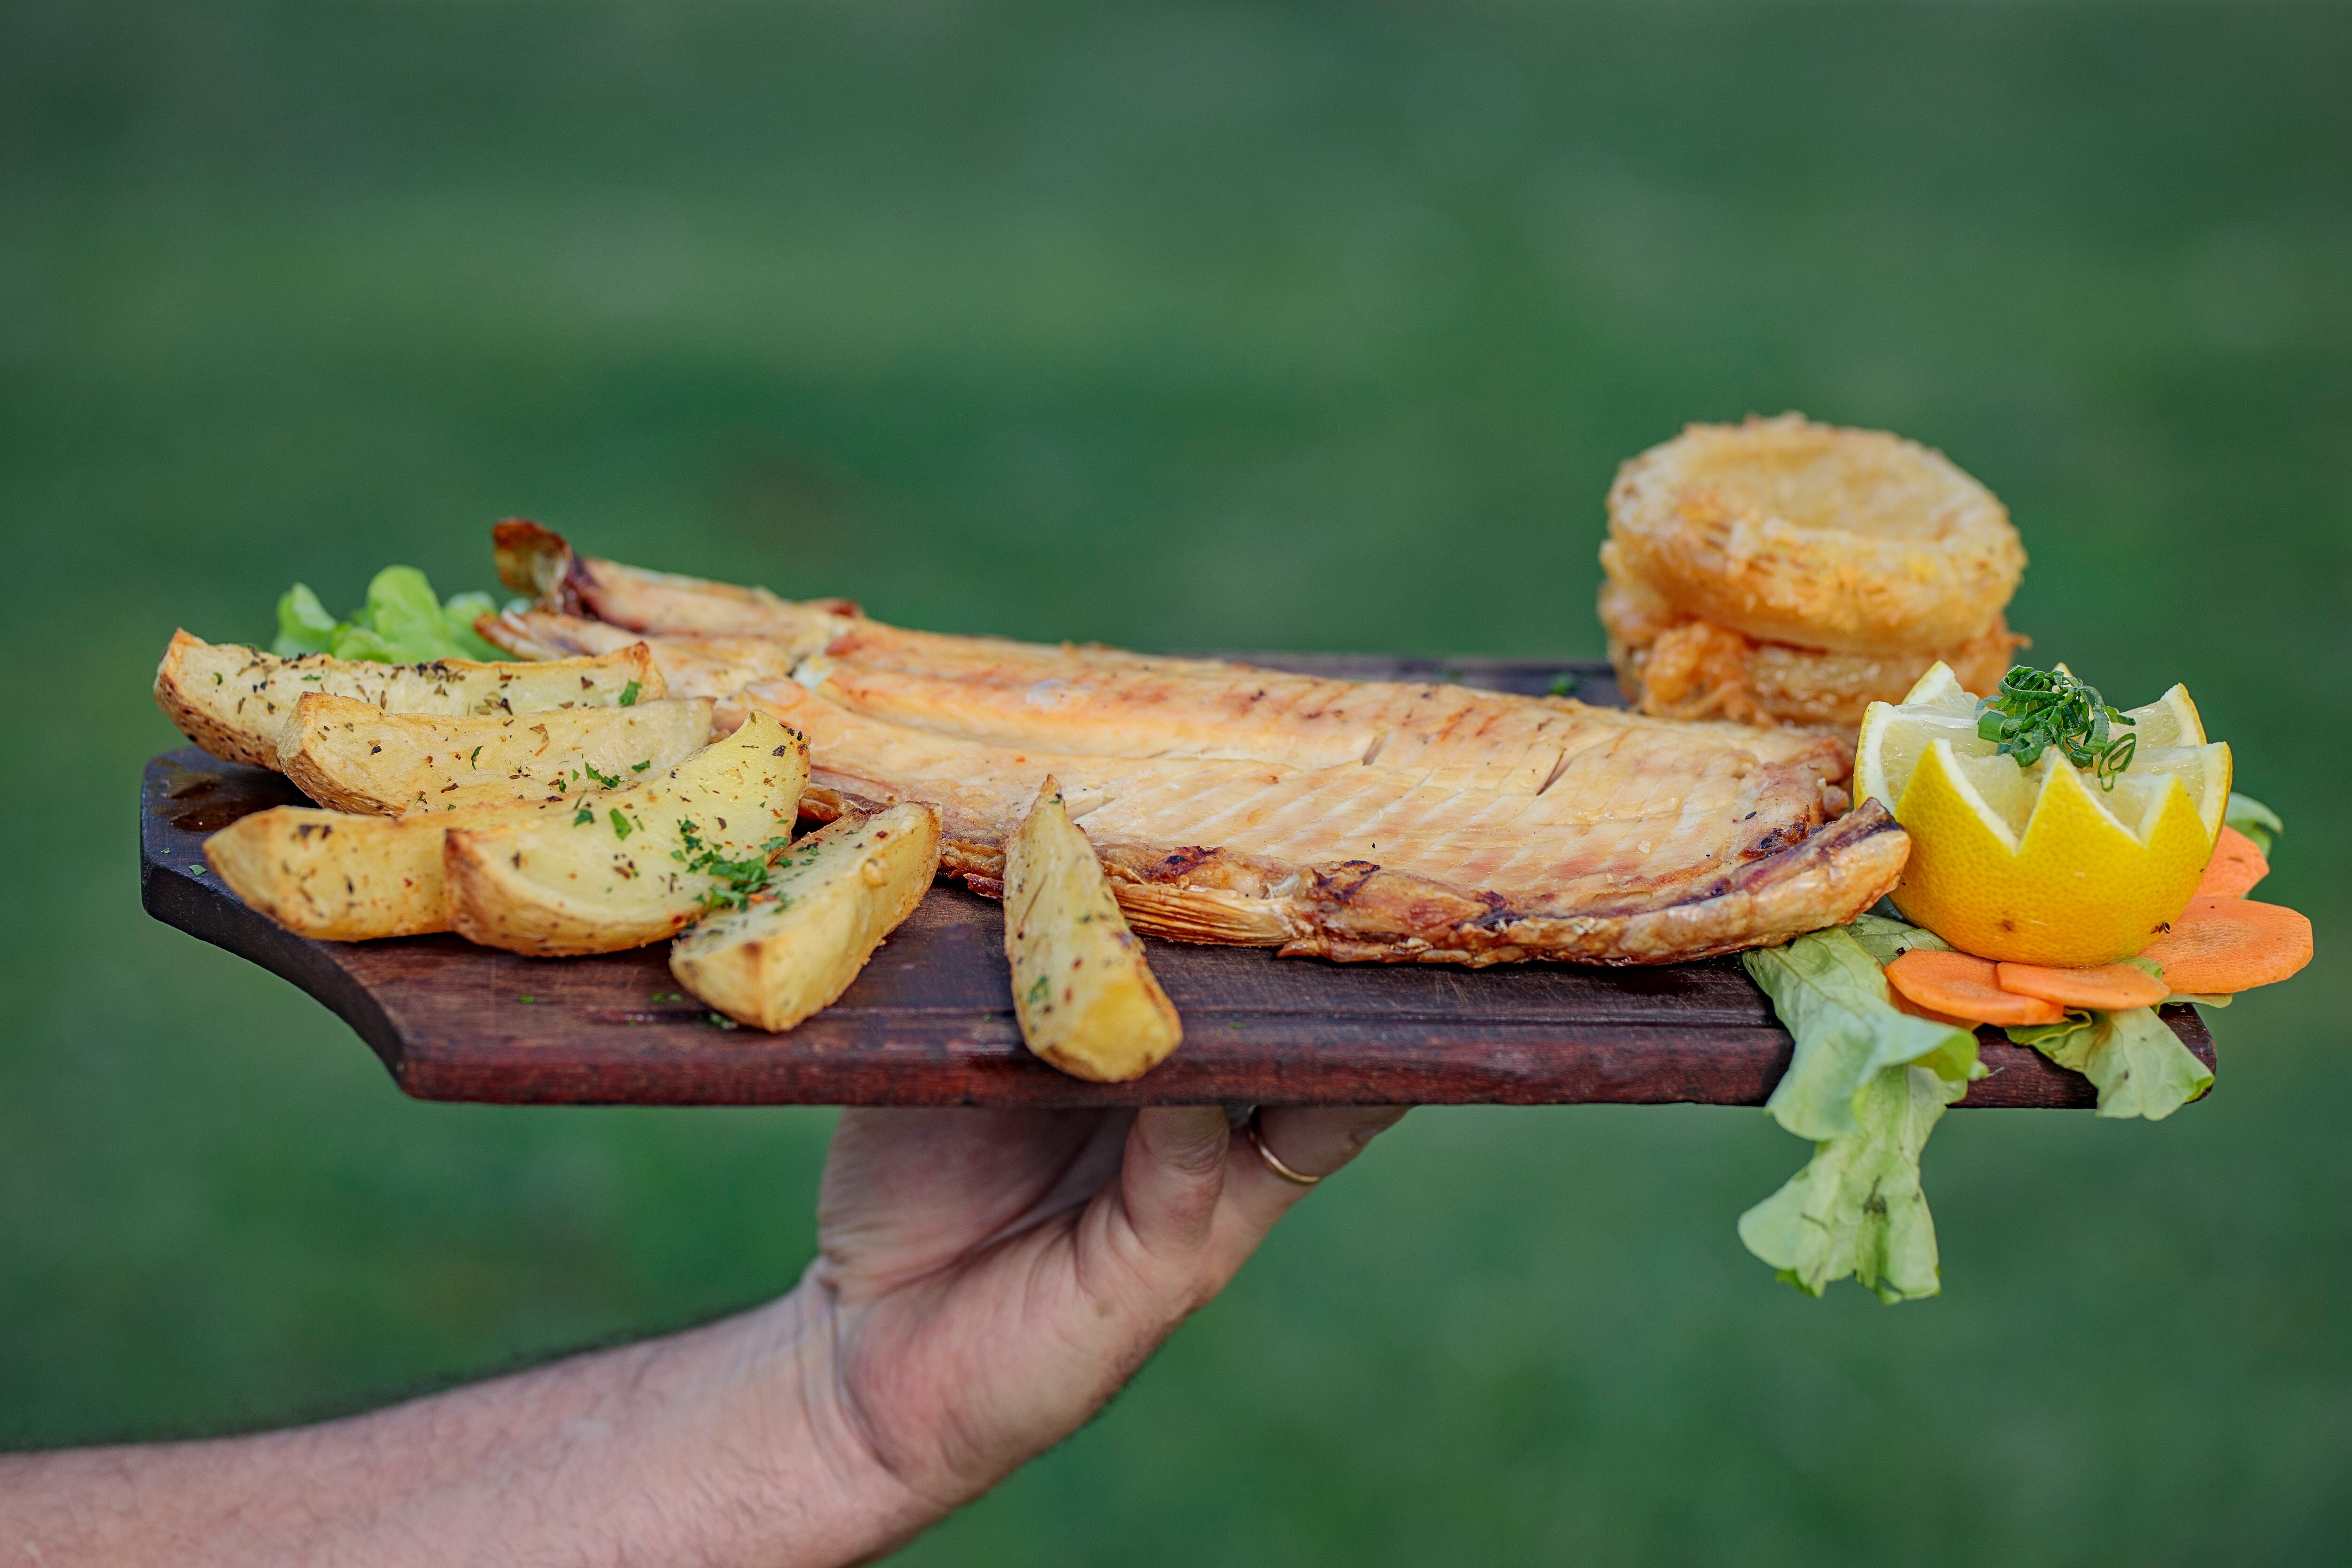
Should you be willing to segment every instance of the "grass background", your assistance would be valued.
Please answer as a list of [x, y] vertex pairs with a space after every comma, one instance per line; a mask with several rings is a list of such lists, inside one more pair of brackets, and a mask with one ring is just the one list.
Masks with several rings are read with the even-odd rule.
[[515, 1110], [406, 1103], [348, 1031], [286, 985], [143, 918], [132, 879], [137, 766], [173, 738], [144, 690], [169, 630], [261, 639], [276, 593], [300, 577], [341, 609], [386, 561], [421, 564], [445, 590], [488, 584], [487, 522], [528, 513], [621, 559], [861, 600], [908, 625], [1164, 645], [1591, 655], [1601, 497], [1615, 463], [1690, 420], [1795, 408], [1938, 444], [2010, 501], [2035, 560], [2012, 615], [2041, 648], [2135, 702], [2181, 678], [2291, 830], [2271, 894], [2315, 915], [2322, 959], [2300, 982], [2219, 1015], [2220, 1092], [2161, 1127], [1993, 1111], [1948, 1119], [1927, 1156], [1948, 1294], [1889, 1310], [1849, 1287], [1809, 1302], [1743, 1254], [1731, 1224], [1805, 1154], [1754, 1113], [1685, 1109], [1423, 1111], [1307, 1208], [1102, 1419], [905, 1555], [910, 1563], [2309, 1563], [2352, 1532], [2352, 1207], [2347, 1191], [2342, 778], [2352, 661], [2352, 10], [2248, 4], [955, 5], [441, 3], [97, 5], [21, 0], [0, 13], [0, 643], [13, 855], [0, 937], [0, 1441], [21, 1445], [211, 1431], [348, 1408], [445, 1377], [708, 1315], [785, 1287], [806, 1258], [826, 1112]]

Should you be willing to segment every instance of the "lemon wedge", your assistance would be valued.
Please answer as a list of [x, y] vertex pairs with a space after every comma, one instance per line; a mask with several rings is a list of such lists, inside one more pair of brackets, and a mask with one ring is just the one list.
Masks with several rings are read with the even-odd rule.
[[1905, 917], [1969, 953], [1999, 961], [2063, 966], [2095, 965], [2134, 956], [2185, 909], [2219, 838], [2231, 783], [2229, 746], [2208, 742], [2194, 703], [2178, 684], [2147, 707], [2127, 710], [2137, 744], [2129, 767], [2105, 789], [2051, 746], [2028, 768], [1976, 733], [1976, 700], [1940, 662], [1921, 678], [1901, 704], [1874, 703], [1865, 715], [1857, 747], [1856, 793], [1887, 805], [1912, 838], [1912, 853], [1892, 900]]

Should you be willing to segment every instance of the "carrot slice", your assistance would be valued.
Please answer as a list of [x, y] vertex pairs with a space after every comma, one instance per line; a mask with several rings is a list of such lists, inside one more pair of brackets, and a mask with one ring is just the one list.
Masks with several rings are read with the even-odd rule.
[[2117, 1010], [2156, 1005], [2172, 992], [2167, 983], [2127, 963], [2082, 968], [2063, 968], [2003, 962], [1998, 964], [1998, 984], [2005, 990], [2075, 1008]]
[[2308, 918], [2290, 909], [2236, 897], [2199, 896], [2141, 955], [2163, 965], [2165, 983], [2174, 994], [2224, 994], [2284, 980], [2303, 969], [2313, 958], [2313, 934]]
[[1973, 1021], [1958, 1017], [1922, 1006], [1912, 1001], [1900, 991], [1890, 988], [1890, 1002], [1899, 1012], [1941, 1025], [1972, 1029], [1977, 1026]]
[[2224, 826], [2196, 893], [2200, 897], [2240, 897], [2247, 893], [2268, 874], [2269, 867], [2265, 855], [2251, 839], [2235, 829]]
[[2064, 1009], [2054, 1003], [2003, 990], [1999, 984], [1998, 968], [1994, 962], [1954, 952], [1914, 950], [1900, 955], [1884, 971], [1892, 987], [1920, 1006], [1958, 1019], [2008, 1026], [2056, 1023], [2064, 1016]]

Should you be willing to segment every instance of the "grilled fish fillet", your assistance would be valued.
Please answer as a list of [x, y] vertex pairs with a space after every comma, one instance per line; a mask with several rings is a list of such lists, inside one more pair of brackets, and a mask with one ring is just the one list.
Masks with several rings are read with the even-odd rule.
[[1539, 957], [1610, 963], [1671, 963], [1767, 943], [1852, 918], [1891, 889], [1907, 854], [1907, 840], [1883, 809], [1870, 805], [1824, 828], [1819, 779], [1811, 772], [1717, 747], [1688, 749], [1679, 768], [1601, 770], [1538, 795], [1432, 782], [1360, 761], [1318, 768], [1246, 760], [1130, 758], [1017, 750], [930, 733], [851, 713], [787, 679], [751, 688], [746, 700], [805, 734], [811, 746], [813, 797], [803, 810], [916, 800], [939, 809], [944, 826], [943, 866], [984, 891], [995, 891], [1003, 841], [1052, 773], [1102, 857], [1130, 921], [1144, 931], [1184, 940], [1261, 944], [1337, 959], [1488, 963]]
[[863, 715], [944, 735], [1056, 752], [1116, 756], [1256, 760], [1313, 768], [1362, 763], [1427, 783], [1539, 795], [1591, 776], [1675, 768], [1696, 752], [1793, 765], [1824, 782], [1845, 777], [1852, 759], [1843, 742], [1827, 734], [1676, 723], [1569, 701], [1473, 690], [1448, 684], [1337, 680], [1247, 667], [1178, 660], [1108, 665], [1025, 658], [974, 658], [928, 668], [920, 661], [877, 663], [869, 651], [872, 623], [865, 623], [795, 669], [796, 679], [830, 702]]
[[943, 866], [982, 891], [996, 892], [1003, 845], [1050, 772], [1082, 818], [1137, 928], [1178, 939], [1260, 944], [1339, 959], [1488, 963], [1538, 956], [1611, 963], [1666, 963], [1758, 946], [1850, 919], [1892, 888], [1908, 840], [1875, 805], [1831, 821], [1852, 756], [1840, 741], [1815, 733], [1654, 720], [1580, 704], [1429, 685], [1330, 680], [1216, 661], [908, 631], [865, 619], [845, 601], [793, 603], [767, 593], [576, 557], [560, 537], [529, 523], [505, 523], [497, 538], [502, 577], [540, 594], [542, 609], [484, 620], [484, 634], [513, 653], [551, 657], [643, 638], [676, 694], [719, 697], [725, 723], [756, 704], [803, 731], [813, 746], [812, 816], [855, 802], [931, 804], [947, 825]]
[[785, 601], [770, 593], [575, 556], [562, 537], [535, 524], [509, 521], [496, 530], [501, 574], [512, 586], [536, 588], [550, 609], [488, 618], [479, 629], [498, 646], [528, 658], [602, 651], [629, 634], [646, 634], [674, 694], [727, 699], [744, 685], [793, 670], [804, 656], [822, 655], [799, 673], [830, 700], [870, 716], [968, 738], [1105, 755], [1238, 757], [1317, 766], [1355, 760], [1495, 787], [1541, 790], [1589, 747], [1605, 746], [1613, 766], [1634, 766], [1648, 747], [1679, 750], [1700, 739], [1766, 760], [1810, 766], [1828, 782], [1845, 778], [1852, 756], [1841, 741], [1825, 733], [1654, 720], [1617, 710], [1438, 685], [1351, 681], [1293, 675], [1217, 660], [1141, 655], [1097, 645], [1045, 645], [908, 630], [863, 618], [845, 600]]

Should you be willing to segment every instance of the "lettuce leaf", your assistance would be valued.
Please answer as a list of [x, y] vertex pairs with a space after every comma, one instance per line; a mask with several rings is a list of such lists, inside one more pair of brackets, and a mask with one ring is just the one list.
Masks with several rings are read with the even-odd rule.
[[[1785, 1129], [1815, 1139], [1813, 1156], [1779, 1192], [1740, 1216], [1740, 1239], [1785, 1281], [1817, 1297], [1833, 1281], [1850, 1276], [1889, 1304], [1938, 1293], [1938, 1249], [1920, 1181], [1919, 1158], [1937, 1120], [1986, 1069], [1979, 1060], [1974, 1032], [1916, 1018], [1895, 1008], [1880, 967], [1910, 949], [1948, 950], [1948, 943], [1889, 914], [1873, 911], [1842, 930], [1816, 932], [1779, 948], [1743, 954], [1743, 963], [1796, 1041], [1790, 1065], [1767, 1107]], [[2008, 1029], [2008, 1037], [2093, 1080], [2101, 1117], [2161, 1120], [2207, 1090], [2213, 1077], [2150, 1008], [2109, 1013], [2071, 1010], [2059, 1024]]]
[[2060, 1024], [2007, 1029], [2011, 1041], [2033, 1047], [2055, 1064], [2090, 1078], [2098, 1092], [2097, 1117], [2161, 1121], [2184, 1105], [2200, 1097], [2213, 1083], [2213, 1072], [2188, 1050], [2151, 1007], [2108, 1012], [2072, 1013]]
[[271, 650], [283, 657], [328, 652], [338, 626], [309, 586], [297, 582], [279, 600], [277, 612], [278, 631]]
[[2254, 799], [2233, 791], [2229, 797], [2225, 812], [2225, 824], [2251, 839], [2266, 858], [2270, 855], [2274, 839], [2284, 832], [2283, 821], [2272, 808]]
[[1908, 950], [1951, 951], [1950, 944], [1932, 932], [1894, 917], [1866, 911], [1843, 929], [1883, 967]]
[[[1885, 1069], [1933, 1057], [1937, 1073], [1965, 1081], [1982, 1075], [1973, 1032], [1906, 1015], [1894, 1007], [1879, 961], [1850, 928], [1814, 932], [1782, 946], [1743, 953], [1743, 966], [1774, 1003], [1776, 1013], [1795, 1041], [1791, 1062], [1766, 1105], [1769, 1112], [1791, 1134], [1817, 1141], [1852, 1134], [1858, 1127], [1857, 1096]], [[1880, 920], [1882, 928], [1901, 923]]]
[[1920, 1185], [1917, 1159], [1942, 1110], [1961, 1098], [1969, 1080], [1984, 1075], [1973, 1030], [1932, 1023], [1895, 1009], [1880, 965], [1908, 948], [1945, 946], [1930, 934], [1889, 917], [1865, 915], [1849, 928], [1812, 933], [1785, 946], [1743, 954], [1744, 965], [1770, 998], [1796, 1043], [1790, 1064], [1767, 1106], [1784, 1129], [1815, 1140], [1812, 1158], [1779, 1192], [1741, 1216], [1742, 1242], [1785, 1280], [1817, 1297], [1835, 1279], [1852, 1276], [1889, 1303], [1932, 1295], [1940, 1289], [1934, 1227]]
[[2068, 1009], [2061, 1022], [2044, 1025], [2008, 1026], [2004, 1032], [2012, 1042], [2036, 1049], [2057, 1065], [2080, 1072], [2082, 1058], [2087, 1053], [2088, 1040], [2076, 1043], [2076, 1037], [2091, 1029], [2094, 1016], [2086, 1009]]
[[1819, 1142], [1809, 1163], [1777, 1193], [1742, 1215], [1738, 1229], [1747, 1248], [1776, 1269], [1780, 1279], [1818, 1298], [1830, 1283], [1850, 1275], [1888, 1304], [1936, 1295], [1940, 1289], [1938, 1255], [1932, 1220], [1920, 1184], [1919, 1159], [1930, 1131], [1948, 1106], [1963, 1096], [1966, 1085], [1923, 1067], [1896, 1066], [1878, 1071], [1852, 1097], [1855, 1131]]
[[488, 594], [470, 591], [440, 601], [423, 572], [396, 564], [378, 573], [369, 584], [364, 605], [347, 620], [335, 621], [309, 586], [297, 583], [278, 603], [278, 633], [271, 650], [284, 657], [323, 652], [340, 658], [414, 664], [448, 658], [491, 660], [503, 655], [474, 630], [475, 619], [498, 608]]
[[478, 618], [498, 613], [499, 606], [488, 593], [478, 590], [452, 595], [442, 606], [445, 634], [460, 651], [460, 657], [492, 662], [512, 657], [484, 638], [474, 628]]

